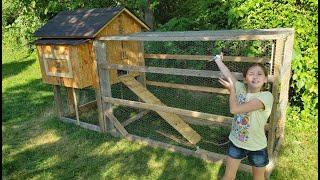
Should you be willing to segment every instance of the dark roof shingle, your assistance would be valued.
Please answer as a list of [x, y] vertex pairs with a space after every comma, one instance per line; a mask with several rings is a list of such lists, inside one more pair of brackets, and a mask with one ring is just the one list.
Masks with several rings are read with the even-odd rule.
[[73, 11], [63, 11], [59, 13], [53, 18], [50, 20], [33, 34], [37, 37], [41, 37], [62, 38], [94, 38], [94, 35], [109, 21], [124, 8], [122, 7], [116, 7], [114, 8], [104, 8], [88, 9], [90, 10], [85, 9], [81, 9]]
[[36, 45], [75, 45], [82, 44], [90, 40], [91, 39], [54, 39], [50, 38], [52, 39], [39, 39], [33, 42]]

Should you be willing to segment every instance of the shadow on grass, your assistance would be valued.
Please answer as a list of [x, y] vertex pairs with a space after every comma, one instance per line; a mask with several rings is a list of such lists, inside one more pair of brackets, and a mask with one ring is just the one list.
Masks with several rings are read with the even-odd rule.
[[35, 63], [36, 59], [27, 60], [23, 60], [27, 58], [24, 58], [17, 61], [15, 61], [8, 63], [2, 64], [2, 79], [5, 79], [9, 77], [14, 76], [18, 74], [28, 67]]
[[28, 84], [19, 85], [9, 88], [2, 95], [2, 102], [3, 108], [2, 115], [2, 122], [14, 121], [19, 120], [27, 120], [38, 115], [42, 112], [48, 107], [54, 107], [53, 100], [53, 96], [52, 89], [51, 85], [49, 85], [42, 83], [41, 79], [31, 80]]
[[[206, 163], [197, 158], [191, 157], [185, 158], [185, 156], [175, 153], [173, 154], [162, 149], [157, 149], [135, 143], [130, 142], [124, 139], [115, 138], [107, 135], [82, 129], [70, 124], [61, 123], [55, 118], [42, 120], [32, 134], [28, 132], [27, 136], [19, 133], [15, 138], [18, 142], [14, 142], [11, 137], [6, 137], [5, 145], [14, 149], [23, 149], [15, 153], [9, 154], [11, 157], [3, 161], [3, 177], [18, 179], [32, 178], [36, 177], [41, 178], [66, 179], [75, 178], [86, 178], [95, 179], [99, 178], [110, 179], [120, 178], [129, 179], [138, 179], [142, 178], [153, 179], [210, 179], [211, 173], [206, 167]], [[55, 141], [33, 145], [32, 144], [37, 141], [34, 139], [41, 139], [47, 132], [51, 132], [57, 137]], [[28, 126], [34, 126], [30, 122]], [[19, 131], [19, 129], [14, 129], [14, 131]], [[11, 139], [13, 141], [7, 142]], [[36, 122], [37, 120], [31, 120]]]

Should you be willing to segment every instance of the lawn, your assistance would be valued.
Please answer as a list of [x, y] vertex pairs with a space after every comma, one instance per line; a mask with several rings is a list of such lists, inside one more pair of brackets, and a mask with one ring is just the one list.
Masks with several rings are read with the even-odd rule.
[[[18, 48], [4, 46], [2, 50], [2, 137], [2, 178], [7, 179], [68, 179], [72, 178], [83, 179], [220, 179], [226, 167], [211, 163], [207, 163], [200, 159], [166, 151], [162, 149], [153, 148], [137, 143], [80, 128], [74, 125], [63, 123], [57, 118], [54, 106], [53, 89], [51, 85], [42, 83], [40, 69], [36, 53], [27, 54]], [[279, 155], [279, 162], [270, 178], [282, 180], [287, 179], [318, 179], [318, 123], [316, 119], [299, 119], [299, 115], [288, 113], [286, 128], [285, 140]], [[250, 179], [252, 175], [242, 172], [238, 172], [237, 179]]]

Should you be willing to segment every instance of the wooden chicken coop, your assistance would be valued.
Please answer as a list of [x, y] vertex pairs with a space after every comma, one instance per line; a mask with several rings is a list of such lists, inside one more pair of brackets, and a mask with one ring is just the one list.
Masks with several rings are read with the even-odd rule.
[[[155, 147], [159, 147], [204, 159], [213, 162], [225, 162], [226, 158], [224, 150], [226, 143], [223, 137], [227, 137], [233, 120], [228, 107], [228, 92], [216, 81], [220, 76], [220, 71], [215, 67], [207, 69], [209, 63], [215, 50], [225, 52], [224, 60], [232, 72], [239, 81], [243, 80], [242, 71], [249, 65], [253, 63], [261, 63], [268, 68], [268, 89], [273, 95], [274, 99], [272, 111], [265, 128], [268, 144], [268, 151], [270, 162], [267, 167], [266, 177], [269, 177], [277, 160], [278, 153], [283, 140], [287, 106], [294, 33], [293, 29], [287, 28], [244, 30], [201, 31], [159, 32], [142, 32], [150, 29], [146, 24], [125, 8], [108, 8], [104, 9], [78, 10], [61, 12], [36, 32], [35, 36], [40, 38], [35, 42], [37, 47], [43, 82], [54, 85], [55, 99], [59, 114], [62, 120], [80, 125], [85, 128], [101, 132], [106, 132], [123, 137], [129, 140], [141, 142]], [[95, 101], [79, 105], [74, 89], [92, 87], [95, 91]], [[99, 125], [93, 125], [79, 120], [79, 113], [93, 107], [97, 107]], [[76, 120], [64, 116], [60, 86], [67, 88], [66, 98], [70, 113], [75, 114]], [[251, 172], [251, 165], [240, 163], [240, 169]], [[207, 140], [218, 140], [213, 142]]]
[[[50, 84], [54, 85], [54, 90], [59, 113], [62, 118], [65, 113], [62, 112], [60, 87], [64, 87], [67, 91], [68, 105], [71, 112], [67, 114], [77, 114], [77, 122], [79, 125], [79, 109], [88, 109], [83, 106], [96, 106], [97, 101], [80, 106], [77, 101], [74, 88], [79, 89], [90, 87], [96, 89], [99, 83], [98, 77], [97, 66], [93, 49], [93, 41], [97, 38], [113, 35], [122, 35], [145, 31], [150, 29], [145, 23], [127, 9], [122, 7], [116, 7], [114, 8], [80, 9], [72, 11], [64, 11], [59, 13], [33, 34], [39, 39], [35, 41], [42, 75], [42, 79], [44, 83]], [[110, 59], [113, 59], [115, 63], [130, 65], [143, 65], [144, 61], [140, 52], [141, 42], [116, 42], [108, 46]], [[115, 70], [111, 72], [111, 84], [117, 83], [117, 75], [124, 74], [128, 72]], [[127, 74], [136, 77], [139, 73], [131, 72]]]

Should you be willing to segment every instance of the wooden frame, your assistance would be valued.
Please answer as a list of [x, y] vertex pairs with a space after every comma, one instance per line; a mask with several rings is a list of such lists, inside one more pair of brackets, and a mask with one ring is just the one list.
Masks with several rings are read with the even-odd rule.
[[[45, 72], [47, 76], [61, 77], [72, 78], [73, 76], [72, 67], [70, 58], [71, 54], [71, 48], [67, 48], [68, 55], [57, 55], [56, 49], [52, 46], [54, 45], [50, 45], [51, 53], [51, 54], [42, 53], [42, 60], [44, 64], [44, 66]], [[67, 63], [67, 68], [68, 72], [67, 73], [59, 72], [51, 72], [49, 71], [48, 62], [51, 61], [60, 62], [57, 64], [61, 64], [61, 61], [66, 61]]]
[[[290, 72], [290, 67], [292, 55], [294, 31], [289, 28], [277, 28], [275, 29], [245, 30], [202, 31], [192, 32], [191, 31], [183, 32], [157, 32], [137, 33], [128, 35], [124, 35], [101, 37], [95, 43], [100, 45], [95, 47], [97, 56], [97, 68], [99, 73], [101, 93], [97, 97], [101, 97], [97, 104], [116, 104], [155, 111], [167, 112], [199, 119], [199, 121], [212, 121], [219, 124], [224, 125], [230, 124], [230, 117], [224, 117], [212, 114], [205, 113], [170, 107], [163, 105], [118, 99], [112, 98], [111, 93], [102, 93], [106, 89], [110, 89], [111, 85], [108, 81], [108, 76], [100, 75], [102, 70], [107, 72], [112, 69], [116, 69], [130, 71], [136, 71], [142, 73], [148, 72], [154, 73], [215, 78], [219, 77], [219, 72], [171, 68], [147, 67], [143, 65], [139, 66], [134, 66], [111, 64], [106, 63], [107, 59], [100, 55], [106, 52], [101, 45], [103, 41], [198, 41], [229, 40], [275, 40], [275, 52], [272, 54], [271, 59], [265, 58], [227, 57], [224, 61], [241, 62], [248, 62], [271, 63], [274, 68], [274, 74], [269, 80], [273, 85], [272, 93], [274, 97], [274, 101], [272, 113], [270, 117], [270, 121], [265, 128], [268, 132], [268, 153], [271, 161], [267, 168], [266, 177], [269, 177], [274, 167], [277, 160], [277, 156], [284, 136], [285, 112], [288, 100], [288, 95]], [[140, 137], [126, 133], [124, 126], [133, 121], [137, 120], [138, 115], [134, 118], [128, 120], [121, 125], [112, 114], [112, 110], [109, 110], [107, 114], [110, 122], [114, 122], [115, 128], [124, 137], [129, 140], [141, 142], [156, 147], [164, 148], [168, 150], [198, 157], [204, 159], [214, 159], [221, 164], [225, 162], [225, 156], [220, 154], [210, 152], [200, 149], [195, 151]], [[210, 56], [188, 55], [154, 54], [144, 54], [143, 58], [164, 59], [189, 60], [202, 60], [207, 61], [211, 58]], [[157, 86], [217, 93], [217, 91], [209, 88], [178, 84], [148, 81], [144, 80], [146, 84]], [[240, 169], [251, 172], [251, 167], [247, 165], [241, 164]], [[243, 79], [239, 73], [234, 73], [238, 79]], [[105, 108], [100, 108], [99, 111], [106, 112]]]
[[[200, 61], [198, 60], [206, 61], [210, 61], [212, 58], [212, 56], [202, 55], [185, 55], [167, 54], [144, 54], [144, 58], [153, 59], [159, 59], [166, 60], [170, 59], [181, 60], [195, 60]], [[252, 57], [234, 56], [224, 56], [223, 61], [238, 62], [242, 62], [261, 63], [266, 63], [270, 62], [270, 59], [266, 57]]]

